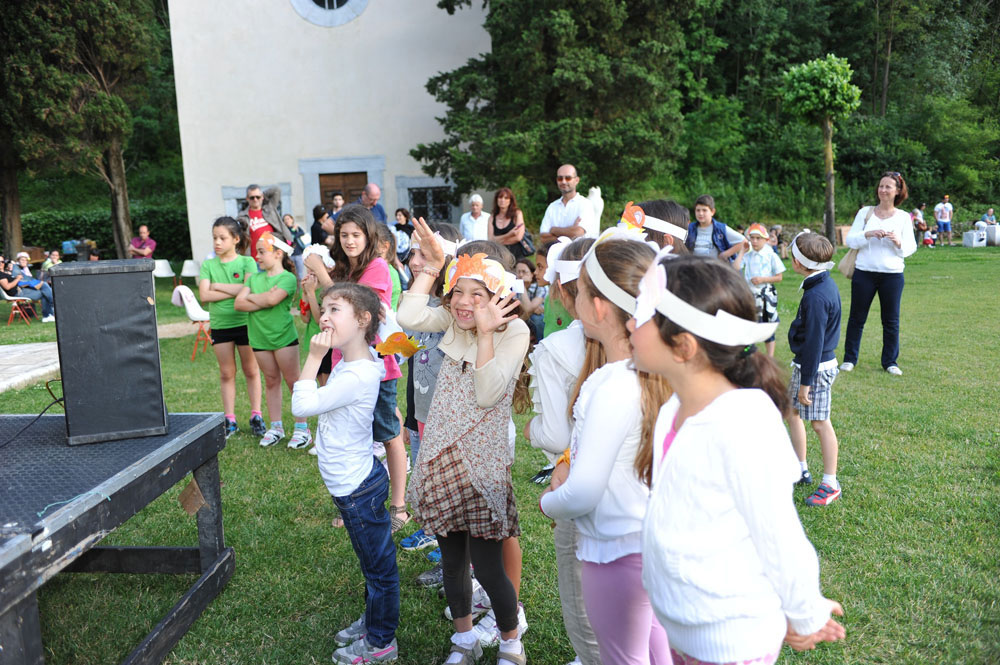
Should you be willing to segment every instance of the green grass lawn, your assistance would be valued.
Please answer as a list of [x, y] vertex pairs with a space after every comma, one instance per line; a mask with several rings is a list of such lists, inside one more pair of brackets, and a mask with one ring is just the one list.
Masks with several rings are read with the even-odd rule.
[[[783, 653], [782, 663], [1000, 663], [1000, 510], [996, 499], [1000, 483], [1000, 440], [993, 396], [1000, 363], [993, 345], [1000, 314], [1000, 250], [927, 249], [908, 260], [901, 325], [901, 377], [888, 376], [880, 367], [881, 332], [876, 304], [867, 323], [858, 369], [837, 379], [832, 417], [841, 442], [842, 500], [825, 509], [808, 509], [801, 503], [809, 489], [798, 488], [793, 492], [805, 529], [820, 555], [823, 592], [844, 605], [848, 640], [803, 654]], [[262, 450], [248, 434], [232, 437], [221, 456], [226, 536], [238, 559], [232, 581], [170, 655], [167, 663], [329, 663], [334, 632], [355, 619], [363, 607], [363, 582], [345, 532], [330, 528], [333, 508], [310, 455], [280, 447]], [[46, 585], [38, 595], [48, 664], [119, 662], [181, 595], [192, 577], [61, 575]], [[522, 596], [530, 626], [525, 638], [531, 663], [561, 665], [572, 659], [560, 617], [551, 532], [535, 505], [540, 489], [527, 481], [543, 462], [542, 454], [520, 442], [513, 476], [522, 518], [524, 561]], [[400, 663], [443, 663], [452, 629], [440, 614], [445, 604], [435, 592], [413, 586], [412, 578], [429, 566], [421, 553], [399, 552], [401, 594]], [[211, 351], [190, 362], [191, 338], [161, 340], [166, 399], [171, 412], [219, 410], [217, 367]], [[196, 524], [177, 504], [181, 483], [111, 535], [107, 542], [122, 544], [195, 544]], [[796, 311], [800, 278], [789, 269], [779, 287], [780, 329], [777, 356], [784, 366], [791, 359], [783, 336]], [[39, 411], [48, 401], [44, 387], [38, 385], [3, 394], [4, 412]], [[822, 469], [817, 440], [810, 434], [810, 467], [817, 476]], [[180, 310], [163, 303], [163, 286], [157, 288], [160, 319]], [[849, 285], [837, 274], [844, 305], [844, 329], [850, 300]], [[240, 426], [247, 420], [246, 396], [238, 392]]]

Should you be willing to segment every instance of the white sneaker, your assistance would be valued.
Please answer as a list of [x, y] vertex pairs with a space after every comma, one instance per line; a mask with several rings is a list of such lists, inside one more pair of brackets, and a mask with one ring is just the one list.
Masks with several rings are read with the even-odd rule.
[[902, 376], [903, 372], [899, 367], [895, 365], [888, 366], [885, 370], [890, 374], [896, 376]]
[[314, 456], [318, 456], [318, 450], [316, 446], [313, 446], [313, 447], [309, 449], [308, 454]]
[[47, 315], [49, 316], [44, 316], [41, 320], [41, 322], [46, 323], [52, 322], [56, 321], [54, 315]]
[[[471, 614], [474, 619], [487, 612], [491, 609], [491, 603], [489, 598], [482, 586], [475, 578], [472, 579], [473, 589], [471, 609]], [[446, 619], [453, 620], [452, 614], [450, 606], [446, 606], [444, 610], [444, 615]]]
[[840, 365], [840, 371], [846, 372], [850, 372], [855, 368], [855, 364], [850, 362], [845, 362]]
[[288, 448], [295, 449], [300, 449], [309, 446], [312, 441], [311, 431], [307, 429], [295, 428], [288, 444]]
[[[487, 613], [478, 623], [473, 626], [473, 630], [479, 638], [479, 642], [483, 647], [494, 646], [500, 644], [501, 636], [496, 621], [494, 610], [490, 609]], [[528, 627], [523, 606], [518, 602], [518, 637], [522, 638]]]
[[259, 444], [263, 447], [268, 447], [273, 445], [282, 439], [285, 435], [283, 428], [271, 428], [266, 431], [264, 435], [260, 440]]

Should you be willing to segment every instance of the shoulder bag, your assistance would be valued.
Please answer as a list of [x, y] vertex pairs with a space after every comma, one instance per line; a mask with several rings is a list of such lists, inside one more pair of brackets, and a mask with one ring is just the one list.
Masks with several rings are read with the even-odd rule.
[[[850, 281], [853, 276], [855, 268], [856, 258], [859, 250], [851, 248], [840, 261], [837, 266], [838, 270]], [[870, 206], [868, 212], [865, 216], [863, 230], [874, 212], [875, 206]]]

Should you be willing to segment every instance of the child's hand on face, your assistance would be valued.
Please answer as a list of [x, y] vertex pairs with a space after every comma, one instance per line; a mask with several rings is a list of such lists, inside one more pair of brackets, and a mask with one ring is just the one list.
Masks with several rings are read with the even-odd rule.
[[807, 385], [800, 385], [797, 396], [799, 403], [805, 406], [808, 406], [812, 404], [812, 401], [810, 395], [811, 387]]
[[519, 302], [512, 292], [502, 299], [498, 293], [491, 297], [487, 302], [483, 302], [483, 298], [480, 294], [475, 296], [474, 318], [476, 323], [478, 333], [483, 335], [492, 333], [500, 327], [518, 318], [516, 314], [510, 314], [518, 306]]
[[322, 359], [332, 347], [333, 341], [333, 332], [329, 330], [325, 330], [313, 336], [310, 343], [309, 355], [318, 358]]

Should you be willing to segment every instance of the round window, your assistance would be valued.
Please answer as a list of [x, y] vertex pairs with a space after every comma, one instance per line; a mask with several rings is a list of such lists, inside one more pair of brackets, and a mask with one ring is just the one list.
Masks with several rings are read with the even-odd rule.
[[327, 27], [334, 27], [347, 23], [361, 14], [367, 8], [368, 0], [290, 0], [293, 8], [302, 18], [316, 25]]

